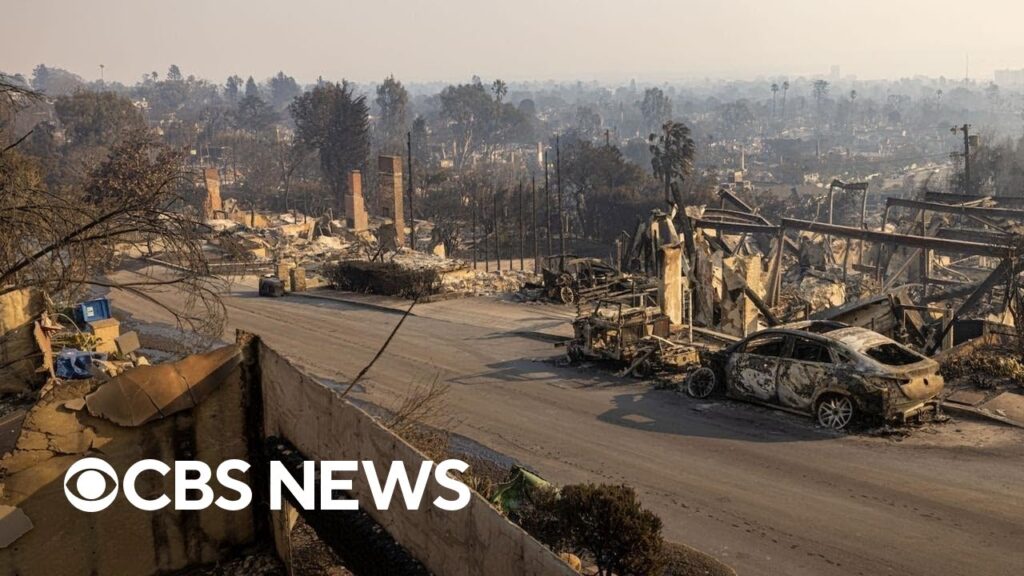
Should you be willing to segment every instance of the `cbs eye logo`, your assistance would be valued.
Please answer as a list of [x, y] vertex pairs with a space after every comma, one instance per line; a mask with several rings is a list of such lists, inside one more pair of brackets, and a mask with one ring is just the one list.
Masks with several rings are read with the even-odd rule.
[[111, 504], [118, 494], [118, 480], [116, 472], [110, 464], [98, 458], [85, 458], [72, 464], [64, 476], [64, 489], [67, 500], [77, 509], [86, 512], [98, 512], [104, 510]]

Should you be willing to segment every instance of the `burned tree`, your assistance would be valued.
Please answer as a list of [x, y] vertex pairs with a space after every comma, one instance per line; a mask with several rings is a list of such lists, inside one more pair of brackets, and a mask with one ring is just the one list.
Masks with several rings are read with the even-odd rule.
[[[183, 153], [157, 143], [145, 129], [138, 129], [126, 134], [103, 161], [91, 168], [85, 187], [47, 188], [38, 160], [17, 152], [16, 143], [0, 152], [0, 230], [0, 295], [28, 287], [38, 288], [65, 301], [73, 301], [91, 287], [128, 291], [162, 307], [193, 333], [208, 336], [220, 336], [224, 314], [215, 281], [210, 276], [187, 193], [190, 183], [183, 175]], [[160, 252], [161, 259], [173, 263], [177, 272], [156, 277], [139, 274], [110, 276], [124, 259]], [[160, 304], [149, 292], [158, 286], [177, 288], [185, 298], [183, 307]]]
[[340, 84], [322, 84], [296, 98], [288, 108], [296, 125], [296, 140], [303, 145], [318, 151], [323, 175], [333, 192], [339, 211], [344, 205], [344, 195], [348, 188], [347, 175], [352, 170], [365, 170], [370, 150], [369, 127], [369, 109], [364, 96], [358, 96], [350, 83], [344, 81]]

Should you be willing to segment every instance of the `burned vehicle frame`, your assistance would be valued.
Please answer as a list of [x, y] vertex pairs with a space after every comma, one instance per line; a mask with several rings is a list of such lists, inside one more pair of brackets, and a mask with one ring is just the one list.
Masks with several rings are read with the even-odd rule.
[[[710, 385], [691, 387], [691, 395], [707, 396], [713, 388], [724, 389], [727, 396], [815, 416], [822, 427], [844, 429], [858, 416], [868, 416], [890, 421], [902, 421], [938, 409], [936, 398], [945, 385], [937, 363], [876, 332], [831, 321], [805, 321], [759, 331], [712, 355], [709, 370], [715, 376]], [[707, 381], [709, 373], [704, 372], [700, 375]]]
[[567, 354], [570, 360], [575, 362], [587, 359], [610, 360], [624, 363], [629, 366], [629, 370], [642, 377], [651, 373], [657, 358], [648, 358], [653, 345], [652, 339], [668, 340], [671, 321], [658, 307], [650, 305], [651, 295], [640, 294], [624, 298], [597, 300], [589, 313], [581, 313], [573, 323], [574, 337], [567, 345]]
[[618, 289], [629, 290], [632, 286], [620, 284], [625, 278], [618, 270], [597, 258], [583, 258], [569, 255], [559, 256], [547, 256], [542, 272], [545, 294], [549, 299], [568, 304], [585, 302], [598, 295], [605, 295]]

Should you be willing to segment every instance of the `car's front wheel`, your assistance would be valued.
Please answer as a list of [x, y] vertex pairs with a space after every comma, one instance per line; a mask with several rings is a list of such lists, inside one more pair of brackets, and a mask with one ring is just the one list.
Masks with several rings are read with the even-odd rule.
[[847, 396], [839, 394], [829, 394], [820, 400], [817, 407], [817, 416], [819, 424], [827, 428], [835, 430], [841, 430], [846, 428], [854, 418], [855, 408], [851, 398]]
[[689, 395], [695, 398], [704, 399], [711, 395], [716, 385], [716, 377], [714, 371], [706, 367], [701, 367], [689, 375], [687, 379], [687, 391]]

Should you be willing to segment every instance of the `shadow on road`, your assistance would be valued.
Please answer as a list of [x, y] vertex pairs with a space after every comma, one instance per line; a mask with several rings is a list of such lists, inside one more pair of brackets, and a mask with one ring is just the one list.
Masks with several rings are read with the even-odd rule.
[[695, 400], [667, 390], [646, 389], [633, 393], [625, 393], [613, 397], [615, 407], [598, 416], [600, 421], [620, 426], [656, 433], [759, 442], [796, 442], [834, 439], [842, 435], [816, 427], [809, 418], [805, 420], [799, 416], [720, 397], [703, 400]]
[[464, 385], [479, 385], [495, 382], [519, 384], [533, 383], [558, 386], [567, 389], [600, 388], [615, 388], [636, 384], [635, 380], [615, 377], [599, 370], [570, 370], [555, 364], [552, 358], [540, 358], [532, 359], [526, 358], [498, 362], [486, 365], [487, 370], [448, 379], [448, 383]]

